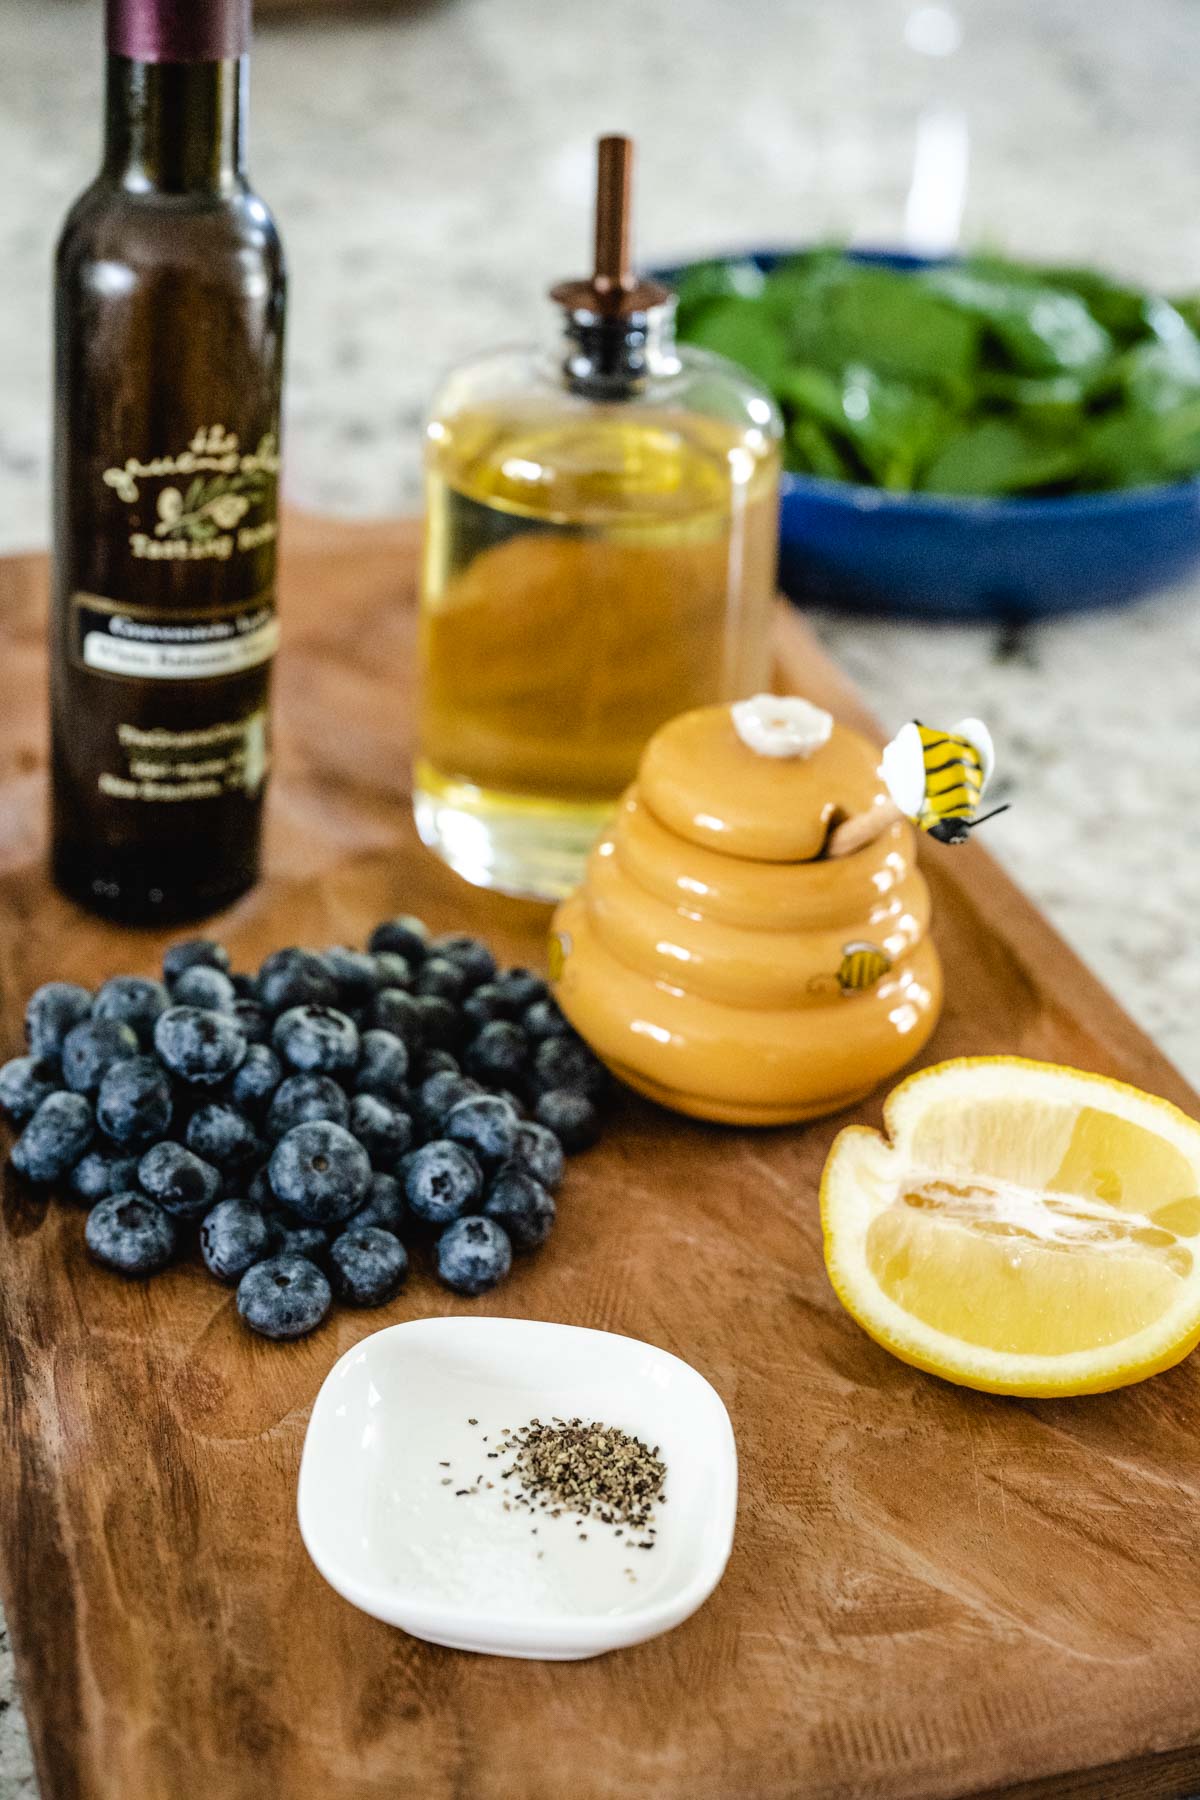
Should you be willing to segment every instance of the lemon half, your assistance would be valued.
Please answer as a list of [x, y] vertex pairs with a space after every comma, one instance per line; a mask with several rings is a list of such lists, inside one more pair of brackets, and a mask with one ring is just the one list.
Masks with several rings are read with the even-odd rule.
[[1178, 1362], [1200, 1342], [1200, 1125], [1169, 1103], [1105, 1077], [1018, 1058], [958, 1059], [919, 1072], [900, 1084], [884, 1102], [886, 1136], [858, 1126], [839, 1133], [821, 1179], [821, 1205], [827, 1271], [841, 1303], [873, 1338], [904, 1361], [962, 1385], [1010, 1395], [1057, 1396], [1103, 1391], [1138, 1381]]

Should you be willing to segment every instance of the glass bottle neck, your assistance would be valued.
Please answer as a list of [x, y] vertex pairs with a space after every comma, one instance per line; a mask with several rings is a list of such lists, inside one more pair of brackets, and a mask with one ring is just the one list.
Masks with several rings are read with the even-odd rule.
[[107, 63], [104, 174], [132, 191], [172, 193], [222, 192], [244, 179], [244, 130], [248, 59], [244, 56], [211, 62], [141, 62], [110, 53]]

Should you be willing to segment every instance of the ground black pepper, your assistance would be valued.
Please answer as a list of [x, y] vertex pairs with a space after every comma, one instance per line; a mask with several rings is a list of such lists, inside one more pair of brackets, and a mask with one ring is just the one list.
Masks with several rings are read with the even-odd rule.
[[[503, 1500], [503, 1510], [544, 1511], [553, 1519], [573, 1513], [579, 1522], [594, 1516], [621, 1538], [629, 1529], [628, 1546], [644, 1550], [655, 1548], [654, 1507], [665, 1503], [664, 1485], [666, 1469], [657, 1445], [651, 1448], [637, 1438], [601, 1422], [556, 1418], [548, 1424], [535, 1417], [521, 1428], [502, 1427], [499, 1450], [485, 1452], [488, 1459], [511, 1457], [511, 1464], [500, 1472], [501, 1478], [516, 1485], [511, 1497]], [[456, 1488], [456, 1497], [466, 1497], [494, 1485], [479, 1474], [473, 1486]], [[579, 1531], [579, 1542], [587, 1542], [588, 1532]]]
[[[595, 1515], [603, 1523], [614, 1526], [618, 1536], [625, 1527], [652, 1534], [652, 1507], [662, 1502], [666, 1469], [656, 1446], [652, 1449], [639, 1439], [597, 1421], [555, 1419], [548, 1425], [535, 1418], [516, 1432], [508, 1432], [500, 1450], [513, 1459], [502, 1475], [515, 1481], [521, 1491], [516, 1497], [518, 1504], [537, 1505], [557, 1518], [564, 1510], [585, 1518]], [[653, 1548], [653, 1537], [647, 1536], [636, 1547]]]

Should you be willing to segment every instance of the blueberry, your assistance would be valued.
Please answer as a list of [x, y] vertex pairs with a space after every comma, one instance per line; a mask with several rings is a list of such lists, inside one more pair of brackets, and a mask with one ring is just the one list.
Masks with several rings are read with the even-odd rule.
[[519, 1085], [524, 1079], [530, 1043], [521, 1027], [511, 1022], [501, 1020], [490, 1023], [483, 1027], [468, 1048], [463, 1059], [467, 1072], [485, 1082]]
[[463, 1146], [444, 1140], [433, 1140], [406, 1158], [403, 1179], [405, 1196], [411, 1212], [426, 1223], [443, 1224], [457, 1219], [477, 1205], [482, 1191], [482, 1172], [476, 1159]]
[[175, 1222], [154, 1202], [133, 1192], [113, 1194], [97, 1203], [88, 1215], [85, 1226], [85, 1241], [92, 1256], [103, 1265], [125, 1274], [144, 1275], [153, 1273], [165, 1266], [174, 1253], [177, 1237]]
[[495, 959], [488, 947], [481, 940], [465, 934], [444, 934], [430, 940], [430, 960], [443, 959], [455, 963], [463, 972], [468, 987], [472, 989], [493, 979], [497, 967]]
[[521, 1022], [528, 1036], [535, 1041], [572, 1035], [572, 1029], [556, 1002], [550, 997], [532, 1003], [522, 1015]]
[[545, 1188], [553, 1192], [561, 1182], [564, 1171], [564, 1151], [558, 1137], [544, 1125], [531, 1121], [523, 1121], [518, 1125], [512, 1162], [527, 1171]]
[[199, 1236], [201, 1256], [210, 1273], [223, 1282], [238, 1282], [249, 1268], [273, 1252], [272, 1233], [261, 1211], [243, 1199], [229, 1198], [212, 1207], [203, 1221]]
[[40, 1184], [54, 1183], [64, 1178], [88, 1149], [94, 1134], [94, 1119], [91, 1105], [82, 1095], [60, 1091], [51, 1094], [41, 1102], [12, 1148], [11, 1161], [14, 1168], [32, 1182]]
[[484, 1166], [505, 1161], [512, 1155], [517, 1140], [518, 1118], [506, 1100], [483, 1094], [461, 1100], [449, 1110], [444, 1120], [443, 1131], [445, 1137], [468, 1148]]
[[405, 990], [410, 986], [413, 978], [413, 968], [409, 959], [397, 951], [385, 950], [369, 954], [376, 974], [375, 992], [385, 988]]
[[322, 1120], [345, 1126], [349, 1118], [349, 1102], [343, 1090], [331, 1077], [323, 1075], [297, 1074], [284, 1079], [273, 1096], [266, 1117], [265, 1128], [268, 1139], [277, 1140], [297, 1125]]
[[372, 1028], [361, 1035], [358, 1065], [354, 1080], [356, 1092], [375, 1094], [384, 1099], [399, 1100], [406, 1097], [410, 1059], [407, 1047], [399, 1037], [384, 1029]]
[[210, 1102], [198, 1107], [189, 1120], [185, 1134], [188, 1147], [198, 1156], [213, 1164], [223, 1172], [242, 1170], [256, 1161], [261, 1162], [266, 1152], [252, 1125], [240, 1111], [225, 1102]]
[[378, 1227], [356, 1223], [334, 1239], [328, 1251], [333, 1289], [346, 1304], [366, 1307], [381, 1305], [392, 1299], [403, 1286], [408, 1270], [408, 1257], [405, 1248], [393, 1234]]
[[151, 1056], [137, 1056], [113, 1064], [102, 1077], [96, 1101], [96, 1120], [107, 1136], [121, 1145], [147, 1146], [163, 1137], [170, 1123], [173, 1109], [170, 1084], [166, 1073]]
[[337, 997], [337, 986], [333, 973], [323, 959], [314, 952], [292, 947], [273, 952], [261, 965], [258, 980], [258, 997], [273, 1015], [300, 1005], [333, 1005]]
[[113, 1194], [129, 1192], [137, 1187], [138, 1158], [109, 1148], [96, 1148], [87, 1152], [71, 1171], [68, 1180], [68, 1187], [72, 1196], [89, 1206]]
[[375, 1094], [356, 1094], [350, 1102], [349, 1130], [367, 1153], [373, 1168], [390, 1170], [412, 1144], [414, 1132], [411, 1117], [388, 1101]]
[[399, 1180], [393, 1175], [381, 1171], [372, 1175], [365, 1203], [353, 1217], [353, 1225], [374, 1225], [399, 1235], [408, 1217], [403, 1191]]
[[463, 1034], [459, 1011], [448, 1000], [432, 994], [424, 994], [413, 999], [420, 1033], [419, 1042], [424, 1046], [447, 1049], [457, 1044]]
[[27, 1055], [12, 1059], [0, 1068], [0, 1108], [14, 1123], [23, 1124], [31, 1117], [43, 1100], [61, 1089], [63, 1078], [60, 1064], [56, 1058]]
[[230, 958], [226, 949], [215, 941], [203, 938], [196, 938], [171, 945], [163, 956], [163, 974], [166, 982], [171, 985], [188, 969], [195, 967], [209, 967], [225, 973], [230, 970]]
[[231, 1011], [233, 1017], [239, 1025], [249, 1045], [267, 1044], [271, 1034], [271, 1016], [265, 1007], [254, 997], [239, 996], [234, 1001]]
[[202, 965], [196, 965], [182, 973], [172, 985], [171, 998], [174, 1005], [186, 1005], [219, 1012], [233, 1012], [238, 997], [231, 978], [220, 970]]
[[523, 1098], [512, 1090], [498, 1087], [493, 1087], [490, 1091], [494, 1097], [507, 1103], [519, 1120], [524, 1119], [528, 1116], [528, 1109]]
[[539, 1091], [569, 1091], [577, 1093], [594, 1102], [603, 1097], [608, 1085], [608, 1075], [604, 1066], [578, 1037], [550, 1037], [538, 1045], [534, 1060], [534, 1080]]
[[549, 993], [548, 984], [543, 978], [524, 968], [516, 967], [497, 975], [492, 984], [497, 993], [513, 1008], [512, 1016], [520, 1016], [533, 1005], [546, 1002]]
[[98, 1019], [108, 1019], [126, 1023], [135, 1031], [142, 1043], [149, 1043], [157, 1020], [171, 1003], [166, 987], [156, 979], [118, 974], [105, 982], [96, 993], [92, 1015]]
[[505, 1230], [492, 1219], [483, 1217], [459, 1218], [443, 1232], [437, 1243], [437, 1272], [442, 1281], [457, 1292], [475, 1296], [497, 1285], [510, 1271], [512, 1259], [512, 1247]]
[[266, 1220], [271, 1237], [271, 1254], [300, 1256], [314, 1261], [324, 1258], [329, 1242], [328, 1234], [323, 1228], [297, 1219], [285, 1209], [276, 1208], [265, 1213]]
[[336, 1008], [316, 1005], [304, 1005], [289, 1009], [276, 1020], [272, 1036], [273, 1045], [279, 1055], [295, 1070], [308, 1073], [340, 1074], [353, 1069], [358, 1059], [360, 1043], [358, 1030], [348, 1016]]
[[371, 952], [392, 951], [399, 953], [411, 962], [421, 962], [427, 954], [429, 939], [428, 929], [420, 919], [406, 914], [380, 923], [372, 932], [368, 941], [368, 948]]
[[462, 963], [446, 957], [432, 955], [419, 967], [414, 985], [417, 996], [434, 997], [453, 1002], [461, 1000], [471, 985], [469, 973]]
[[377, 993], [369, 1006], [367, 1016], [371, 1027], [387, 1031], [404, 1042], [411, 1052], [419, 1049], [424, 1041], [425, 1029], [421, 1004], [409, 993], [398, 987], [387, 987]]
[[269, 1180], [277, 1200], [309, 1223], [328, 1224], [347, 1218], [363, 1204], [372, 1174], [367, 1153], [343, 1127], [322, 1120], [296, 1126], [283, 1137], [276, 1146], [269, 1163]]
[[323, 959], [337, 986], [337, 1005], [344, 1007], [357, 1007], [366, 1005], [384, 983], [376, 958], [367, 953], [340, 946], [333, 946], [324, 952]]
[[234, 1073], [246, 1055], [247, 1043], [241, 1028], [231, 1016], [190, 1006], [177, 1006], [163, 1013], [155, 1025], [154, 1042], [159, 1056], [168, 1069], [184, 1080], [200, 1086], [216, 1086]]
[[539, 1097], [535, 1110], [535, 1121], [552, 1131], [566, 1152], [573, 1153], [589, 1148], [597, 1140], [600, 1130], [599, 1114], [594, 1104], [583, 1095], [567, 1090], [550, 1090]]
[[190, 1218], [202, 1216], [216, 1201], [221, 1186], [218, 1170], [190, 1149], [169, 1140], [162, 1140], [143, 1155], [138, 1165], [138, 1181], [145, 1192], [165, 1211], [177, 1217]]
[[468, 1098], [480, 1095], [483, 1091], [479, 1083], [453, 1072], [438, 1072], [422, 1083], [418, 1097], [420, 1116], [428, 1129], [440, 1132], [443, 1122], [452, 1108]]
[[243, 972], [236, 972], [229, 974], [238, 1000], [253, 1000], [257, 1005], [257, 978], [253, 975]]
[[233, 1079], [230, 1091], [233, 1101], [244, 1110], [257, 1114], [265, 1109], [284, 1077], [280, 1060], [270, 1047], [261, 1043], [251, 1043], [244, 1059]]
[[62, 1048], [62, 1074], [67, 1086], [76, 1092], [94, 1095], [107, 1069], [117, 1062], [139, 1054], [140, 1044], [137, 1032], [129, 1023], [111, 1018], [94, 1017], [78, 1024], [68, 1033]]
[[274, 1195], [271, 1189], [267, 1169], [265, 1165], [258, 1169], [245, 1185], [246, 1198], [266, 1213], [275, 1207]]
[[462, 1074], [459, 1060], [447, 1049], [430, 1048], [421, 1054], [417, 1067], [417, 1079], [422, 1083], [438, 1073]]
[[511, 1162], [500, 1169], [490, 1183], [483, 1209], [484, 1215], [502, 1226], [516, 1249], [526, 1251], [537, 1248], [546, 1240], [555, 1222], [556, 1208], [554, 1199], [544, 1186], [524, 1169]]
[[25, 1014], [26, 1037], [31, 1054], [37, 1059], [59, 1055], [68, 1031], [92, 1013], [92, 996], [88, 990], [75, 984], [55, 981], [40, 986], [30, 997]]
[[519, 1011], [508, 999], [497, 983], [483, 983], [465, 997], [461, 1005], [461, 1014], [464, 1020], [468, 1021], [472, 1029], [477, 1030], [484, 1025], [499, 1019], [515, 1019]]
[[283, 1254], [254, 1264], [241, 1279], [237, 1291], [237, 1309], [247, 1325], [264, 1336], [279, 1340], [293, 1339], [312, 1331], [327, 1314], [332, 1300], [330, 1284], [324, 1274], [305, 1257]]

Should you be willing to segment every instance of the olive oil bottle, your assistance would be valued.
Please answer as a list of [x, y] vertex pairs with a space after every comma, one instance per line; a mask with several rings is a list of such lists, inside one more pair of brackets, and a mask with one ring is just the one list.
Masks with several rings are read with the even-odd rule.
[[779, 420], [771, 399], [733, 364], [673, 342], [673, 297], [657, 283], [637, 280], [628, 270], [629, 141], [601, 140], [595, 275], [553, 290], [566, 322], [563, 345], [554, 357], [533, 349], [485, 356], [454, 371], [435, 402], [428, 428], [420, 654], [422, 685], [414, 807], [421, 837], [467, 880], [543, 900], [562, 896], [578, 881], [588, 849], [634, 773], [644, 744], [663, 721], [687, 708], [754, 692], [767, 683], [776, 558]]
[[76, 203], [61, 234], [56, 263], [55, 498], [51, 650], [53, 870], [60, 887], [92, 909], [128, 922], [176, 921], [213, 911], [249, 887], [258, 873], [263, 798], [270, 758], [269, 679], [275, 643], [276, 502], [285, 281], [280, 243], [270, 214], [248, 185], [243, 157], [250, 0], [108, 0], [105, 148], [101, 172]]

